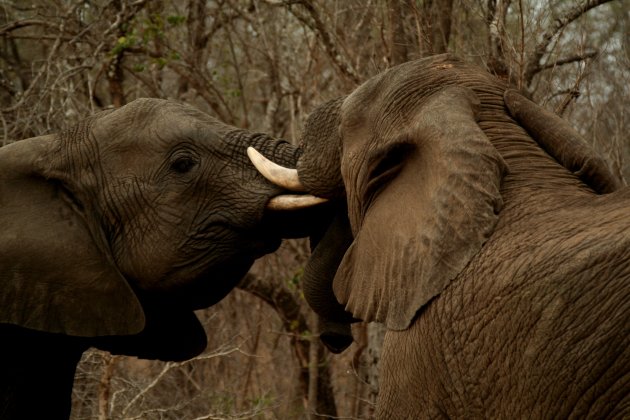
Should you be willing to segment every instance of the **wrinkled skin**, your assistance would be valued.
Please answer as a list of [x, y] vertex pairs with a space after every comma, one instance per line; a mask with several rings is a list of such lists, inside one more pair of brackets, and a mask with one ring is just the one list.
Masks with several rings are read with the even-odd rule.
[[177, 103], [143, 98], [115, 111], [105, 111], [60, 134], [22, 140], [0, 149], [0, 373], [0, 418], [68, 418], [73, 372], [82, 352], [92, 345], [115, 353], [162, 360], [183, 360], [199, 354], [206, 346], [206, 336], [193, 311], [219, 301], [237, 284], [256, 258], [277, 249], [281, 237], [307, 236], [304, 220], [310, 210], [280, 216], [264, 210], [269, 199], [283, 191], [265, 180], [250, 164], [245, 152], [250, 145], [288, 166], [294, 166], [299, 152], [287, 142], [229, 127], [200, 112]]
[[305, 296], [315, 311], [330, 322], [347, 323], [355, 318], [386, 323], [387, 330], [382, 352], [376, 417], [384, 419], [451, 418], [625, 418], [629, 416], [630, 338], [630, 192], [564, 121], [534, 105], [493, 76], [449, 56], [439, 56], [400, 65], [366, 82], [347, 97], [333, 101], [316, 110], [306, 124], [298, 173], [309, 192], [347, 201], [347, 220], [340, 216], [319, 242], [304, 276]]

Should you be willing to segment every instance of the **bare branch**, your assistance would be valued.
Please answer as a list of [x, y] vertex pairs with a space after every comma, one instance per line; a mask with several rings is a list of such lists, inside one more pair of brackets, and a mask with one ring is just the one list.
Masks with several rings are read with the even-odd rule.
[[408, 51], [404, 35], [404, 26], [402, 6], [400, 2], [396, 1], [390, 3], [388, 9], [389, 43], [389, 61], [390, 65], [395, 65], [400, 64], [408, 60]]
[[223, 96], [216, 86], [201, 73], [198, 68], [182, 63], [174, 63], [169, 67], [188, 82], [205, 101], [216, 115], [223, 121], [230, 124], [236, 124], [236, 118], [227, 104]]
[[524, 78], [527, 85], [530, 85], [534, 75], [541, 71], [543, 67], [541, 63], [542, 59], [547, 52], [549, 46], [554, 38], [563, 31], [564, 28], [590, 10], [600, 5], [610, 2], [611, 0], [587, 0], [582, 4], [577, 6], [567, 11], [565, 15], [555, 20], [551, 27], [543, 34], [542, 39], [538, 44], [529, 60], [525, 70]]
[[139, 399], [154, 388], [162, 379], [165, 375], [174, 369], [194, 362], [194, 361], [211, 359], [213, 358], [226, 356], [236, 352], [241, 352], [241, 348], [237, 347], [228, 347], [217, 349], [216, 351], [203, 354], [193, 359], [180, 362], [168, 362], [164, 364], [164, 366], [160, 372], [153, 380], [131, 399], [127, 405], [122, 409], [122, 415], [125, 415], [136, 403]]
[[[327, 29], [318, 12], [311, 0], [285, 0], [281, 3], [289, 7], [289, 11], [299, 20], [312, 30], [320, 40], [329, 58], [333, 64], [344, 77], [356, 84], [360, 84], [360, 78], [352, 68], [348, 62], [344, 60], [337, 47], [330, 35], [330, 31]], [[292, 5], [300, 5], [307, 13], [307, 17], [296, 10]], [[275, 2], [269, 4], [280, 4]]]
[[8, 33], [21, 28], [32, 26], [42, 26], [50, 28], [55, 28], [56, 26], [50, 22], [38, 19], [26, 19], [24, 20], [12, 22], [0, 28], [0, 36], [6, 36]]
[[231, 34], [231, 30], [227, 28], [225, 30], [233, 66], [235, 72], [239, 90], [239, 94], [240, 102], [242, 107], [243, 115], [242, 119], [239, 125], [244, 128], [249, 128], [248, 113], [248, 108], [246, 98], [246, 93], [244, 88], [243, 77], [240, 68]]
[[[451, 31], [451, 25], [453, 9], [453, 0], [431, 0], [423, 2], [423, 8], [425, 32], [426, 32], [424, 37], [429, 46], [425, 49], [432, 54], [439, 54], [447, 52]], [[409, 2], [410, 6], [413, 3]]]
[[540, 71], [559, 66], [589, 59], [596, 58], [600, 52], [597, 51], [587, 52], [582, 54], [578, 54], [573, 56], [557, 60], [540, 66]]
[[[45, 75], [52, 61], [52, 59], [56, 54], [61, 44], [61, 34], [55, 41], [49, 53], [46, 61], [40, 68], [37, 74], [29, 86], [24, 92], [21, 96], [19, 101], [12, 106], [7, 108], [2, 111], [5, 112], [10, 112], [14, 111], [23, 105], [25, 101], [29, 96], [32, 91], [37, 85], [39, 79]], [[59, 33], [62, 34], [64, 27], [64, 23], [62, 22], [59, 27]]]
[[517, 83], [518, 90], [522, 89], [524, 80], [525, 60], [525, 20], [523, 8], [522, 0], [518, 0], [519, 8], [519, 27], [520, 39], [518, 55], [518, 61], [519, 71]]
[[488, 35], [488, 49], [489, 53], [488, 62], [488, 66], [489, 70], [498, 76], [505, 78], [509, 73], [505, 55], [505, 44], [506, 39], [505, 26], [507, 12], [510, 4], [510, 0], [488, 0], [487, 5], [487, 14], [486, 19], [489, 30]]

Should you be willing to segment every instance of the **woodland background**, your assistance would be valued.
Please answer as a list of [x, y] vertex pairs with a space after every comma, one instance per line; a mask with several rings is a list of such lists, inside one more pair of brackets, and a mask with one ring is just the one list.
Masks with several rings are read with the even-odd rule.
[[[235, 126], [267, 132], [295, 142], [306, 116], [320, 103], [351, 91], [357, 84], [395, 64], [437, 53], [450, 52], [480, 65], [523, 90], [540, 103], [566, 117], [609, 162], [615, 174], [630, 176], [630, 141], [627, 109], [630, 86], [630, 0], [617, 0], [107, 0], [0, 0], [0, 144], [59, 130], [96, 111], [119, 106], [139, 97], [171, 98], [189, 103]], [[382, 327], [362, 324], [354, 326], [355, 343], [341, 356], [327, 354], [317, 340], [318, 325], [303, 301], [300, 286], [301, 271], [310, 251], [305, 241], [286, 241], [278, 252], [259, 260], [237, 290], [216, 306], [199, 312], [210, 341], [206, 353], [184, 364], [143, 361], [92, 350], [86, 353], [77, 371], [72, 419], [288, 419], [328, 417], [349, 419], [370, 418], [378, 385], [377, 367]]]

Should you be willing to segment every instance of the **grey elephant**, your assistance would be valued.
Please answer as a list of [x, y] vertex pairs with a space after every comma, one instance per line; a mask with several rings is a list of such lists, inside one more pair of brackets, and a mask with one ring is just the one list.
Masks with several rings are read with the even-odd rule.
[[304, 195], [286, 200], [273, 198], [285, 191], [265, 180], [248, 161], [245, 148], [252, 146], [285, 165], [295, 166], [299, 151], [287, 142], [228, 126], [193, 108], [165, 100], [142, 99], [116, 110], [102, 112], [61, 133], [18, 141], [0, 149], [0, 419], [68, 418], [74, 371], [82, 352], [92, 345], [115, 353], [162, 360], [181, 360], [193, 357], [206, 347], [206, 334], [192, 310], [207, 307], [224, 297], [248, 270], [255, 258], [277, 249], [282, 237], [308, 236], [305, 220], [313, 219], [309, 207], [323, 200]]
[[445, 54], [400, 65], [372, 78], [347, 96], [318, 107], [306, 123], [295, 189], [340, 202], [338, 216], [318, 242], [304, 276], [305, 296], [315, 311], [332, 323], [347, 324], [356, 319], [383, 322], [387, 328], [382, 352], [376, 417], [383, 419], [450, 418], [625, 418], [630, 417], [630, 189], [624, 186], [565, 121], [535, 105], [487, 72]]

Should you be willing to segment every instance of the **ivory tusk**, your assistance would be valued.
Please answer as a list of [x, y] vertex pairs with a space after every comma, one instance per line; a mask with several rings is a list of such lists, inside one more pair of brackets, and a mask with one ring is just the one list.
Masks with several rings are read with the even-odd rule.
[[307, 190], [298, 179], [297, 169], [286, 168], [277, 164], [266, 158], [252, 147], [247, 147], [247, 153], [251, 161], [258, 171], [268, 180], [274, 184], [284, 188], [290, 191], [299, 192], [303, 192]]
[[279, 210], [297, 210], [315, 206], [316, 205], [329, 201], [327, 199], [310, 195], [296, 195], [284, 194], [272, 198], [267, 205], [267, 209], [276, 211]]

